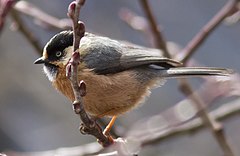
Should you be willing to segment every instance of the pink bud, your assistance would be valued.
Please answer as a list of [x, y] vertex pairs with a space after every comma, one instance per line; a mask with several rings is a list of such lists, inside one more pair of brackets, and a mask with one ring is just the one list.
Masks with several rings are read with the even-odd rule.
[[72, 69], [71, 63], [68, 63], [67, 67], [66, 65], [66, 77], [69, 78], [71, 77], [71, 67]]
[[82, 21], [78, 21], [79, 32], [82, 39], [83, 35], [84, 37], [85, 29], [85, 25]]
[[73, 61], [72, 59], [73, 63], [79, 64], [80, 60], [80, 56], [79, 52], [75, 51], [72, 55], [72, 56]]
[[76, 3], [76, 1], [74, 1], [70, 3], [68, 7], [68, 15], [70, 18], [74, 18], [73, 17], [75, 13]]
[[81, 107], [79, 102], [78, 101], [74, 101], [72, 105], [73, 109], [77, 115], [78, 114], [79, 114], [81, 110]]
[[85, 96], [86, 94], [86, 85], [84, 81], [82, 79], [79, 84], [79, 89], [81, 97]]

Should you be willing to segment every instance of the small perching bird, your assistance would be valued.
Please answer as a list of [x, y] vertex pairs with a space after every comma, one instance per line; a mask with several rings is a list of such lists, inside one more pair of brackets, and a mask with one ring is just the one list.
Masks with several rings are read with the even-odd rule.
[[[182, 67], [181, 63], [175, 60], [164, 57], [162, 51], [144, 47], [111, 39], [106, 37], [99, 36], [89, 33], [85, 33], [84, 37], [81, 40], [79, 50], [82, 61], [78, 68], [78, 79], [84, 81], [87, 86], [87, 94], [83, 97], [84, 109], [92, 116], [99, 118], [106, 116], [113, 117], [106, 131], [109, 131], [117, 116], [126, 112], [139, 105], [150, 93], [150, 89], [157, 85], [163, 84], [165, 79], [172, 78], [176, 78], [202, 76], [227, 76], [232, 73], [232, 70], [223, 68], [201, 67]], [[53, 37], [45, 46], [43, 52], [43, 56], [36, 60], [34, 64], [44, 64], [44, 71], [55, 88], [61, 92], [73, 102], [74, 100], [74, 95], [69, 80], [66, 76], [66, 66], [72, 55], [73, 49], [73, 31], [63, 31]]]

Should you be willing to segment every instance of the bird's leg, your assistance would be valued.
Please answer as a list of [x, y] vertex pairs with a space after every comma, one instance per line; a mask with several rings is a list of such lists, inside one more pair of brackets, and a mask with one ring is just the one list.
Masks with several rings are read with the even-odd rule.
[[109, 135], [109, 133], [114, 124], [117, 117], [118, 116], [113, 116], [111, 120], [106, 127], [103, 132], [104, 135]]

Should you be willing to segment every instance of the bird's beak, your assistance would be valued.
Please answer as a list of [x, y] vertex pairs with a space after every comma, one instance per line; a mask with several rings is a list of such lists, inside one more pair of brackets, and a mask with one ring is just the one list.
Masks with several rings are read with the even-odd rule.
[[49, 62], [42, 57], [38, 58], [38, 59], [34, 61], [34, 64], [42, 64], [47, 63]]

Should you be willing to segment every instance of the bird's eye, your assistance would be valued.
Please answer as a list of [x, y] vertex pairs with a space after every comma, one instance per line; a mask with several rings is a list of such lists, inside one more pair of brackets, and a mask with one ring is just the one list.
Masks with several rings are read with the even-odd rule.
[[57, 51], [55, 55], [57, 56], [55, 57], [59, 57], [63, 54], [62, 53], [61, 51]]

